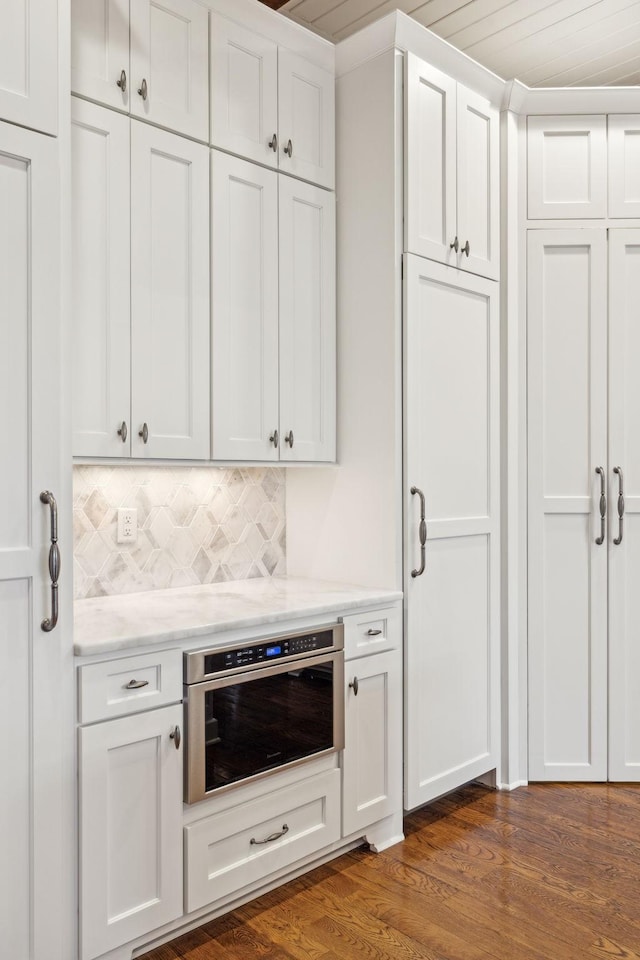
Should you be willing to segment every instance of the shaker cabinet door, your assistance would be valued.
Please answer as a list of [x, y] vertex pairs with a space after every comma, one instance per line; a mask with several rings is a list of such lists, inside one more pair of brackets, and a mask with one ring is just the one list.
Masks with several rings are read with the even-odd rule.
[[336, 456], [336, 316], [335, 293], [335, 198], [332, 193], [287, 177], [279, 177], [280, 286], [280, 459], [287, 461], [333, 461]]
[[333, 75], [299, 56], [281, 48], [278, 57], [279, 128], [279, 167], [281, 171], [330, 189], [334, 188], [335, 176], [335, 81]]
[[492, 279], [499, 279], [500, 186], [499, 175], [499, 112], [486, 100], [458, 83], [457, 92], [457, 229], [459, 242], [458, 267]]
[[268, 461], [278, 460], [278, 366], [278, 176], [275, 172], [214, 150], [212, 156], [212, 397], [213, 414], [212, 441], [213, 458]]
[[58, 6], [56, 0], [2, 0], [0, 7], [0, 119], [50, 134], [57, 134], [58, 70]]
[[124, 111], [128, 111], [131, 93], [129, 62], [129, 0], [71, 0], [71, 89], [73, 93]]
[[132, 115], [208, 143], [209, 124], [208, 89], [208, 10], [193, 0], [134, 0], [131, 4], [131, 111]]
[[132, 336], [132, 456], [154, 458], [208, 459], [209, 453], [209, 148], [145, 124], [131, 122], [131, 274]]
[[72, 290], [73, 348], [73, 455], [78, 456], [126, 457], [130, 454], [130, 121], [128, 117], [73, 97], [72, 103], [71, 149], [72, 155], [71, 195], [73, 279]]

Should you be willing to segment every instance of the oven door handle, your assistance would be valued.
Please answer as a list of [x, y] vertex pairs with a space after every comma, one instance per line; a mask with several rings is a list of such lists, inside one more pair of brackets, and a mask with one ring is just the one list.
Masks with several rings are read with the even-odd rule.
[[270, 843], [279, 839], [287, 833], [288, 833], [289, 829], [288, 825], [285, 823], [282, 828], [282, 830], [271, 834], [264, 839], [260, 840], [256, 840], [255, 838], [250, 838], [250, 845], [260, 845]]

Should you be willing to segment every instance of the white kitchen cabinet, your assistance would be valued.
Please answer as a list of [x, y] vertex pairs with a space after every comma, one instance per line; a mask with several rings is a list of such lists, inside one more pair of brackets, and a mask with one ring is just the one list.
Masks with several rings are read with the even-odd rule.
[[81, 960], [91, 960], [182, 915], [182, 746], [176, 732], [182, 728], [183, 706], [178, 704], [81, 728], [79, 733], [80, 831], [80, 878]]
[[607, 118], [608, 160], [608, 213], [610, 217], [618, 218], [631, 217], [640, 218], [640, 115], [612, 115]]
[[529, 116], [527, 123], [528, 169], [527, 179], [528, 215], [529, 219], [592, 219], [605, 217], [607, 213], [607, 121], [605, 116]]
[[71, 148], [72, 153], [71, 208], [72, 213], [73, 299], [73, 451], [76, 456], [129, 457], [131, 448], [130, 427], [131, 332], [130, 299], [130, 120], [125, 116], [73, 97], [72, 104]]
[[211, 78], [211, 142], [213, 146], [330, 189], [335, 185], [335, 83], [333, 74], [305, 58], [238, 24], [212, 12], [210, 21], [212, 61]]
[[134, 116], [202, 141], [208, 142], [208, 10], [194, 0], [107, 0], [72, 0], [72, 93], [130, 113]]
[[343, 798], [342, 821], [343, 836], [349, 836], [400, 810], [402, 805], [402, 751], [400, 742], [402, 726], [402, 677], [401, 654], [399, 649], [350, 660], [345, 665], [345, 745], [343, 757]]
[[409, 52], [406, 57], [405, 128], [406, 148], [405, 213], [405, 249], [409, 252], [497, 280], [499, 273], [499, 113], [488, 101]]
[[2, 0], [0, 28], [0, 119], [50, 134], [56, 134], [58, 121], [58, 7], [56, 0]]
[[497, 767], [499, 756], [499, 650], [500, 506], [499, 301], [497, 284], [408, 254], [405, 263], [405, 589], [407, 606], [405, 640], [405, 807], [412, 809]]
[[335, 458], [335, 202], [333, 194], [215, 150], [212, 154], [212, 386], [213, 404], [212, 447], [214, 459], [277, 460], [331, 460]]
[[73, 98], [72, 117], [72, 216], [75, 262], [73, 281], [74, 362], [74, 456], [203, 459], [209, 458], [209, 194], [208, 147]]
[[[63, 453], [68, 442], [59, 387], [65, 371], [59, 296], [60, 256], [59, 161], [57, 140], [0, 121], [0, 400], [4, 412], [2, 492], [0, 507], [0, 720], [12, 743], [5, 751], [0, 797], [0, 923], [3, 956], [39, 960], [68, 960], [73, 876], [71, 817], [72, 783], [70, 684], [67, 679], [71, 625], [69, 615], [71, 548], [67, 534], [71, 505], [70, 485]], [[43, 491], [51, 491], [58, 503], [55, 536], [60, 538], [62, 576], [56, 590], [52, 590], [47, 561], [52, 533], [51, 506], [40, 499]], [[54, 622], [54, 598], [59, 600], [59, 620]], [[0, 18], [3, 30], [7, 22], [4, 7]]]

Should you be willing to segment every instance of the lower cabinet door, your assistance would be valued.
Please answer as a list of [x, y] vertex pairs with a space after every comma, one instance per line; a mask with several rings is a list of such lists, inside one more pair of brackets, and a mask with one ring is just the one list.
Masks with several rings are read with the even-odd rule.
[[400, 651], [393, 651], [346, 662], [345, 675], [347, 681], [345, 713], [345, 746], [343, 760], [343, 837], [361, 830], [401, 808], [402, 760], [402, 687]]
[[80, 920], [82, 960], [91, 960], [180, 916], [182, 910], [182, 748], [176, 749], [179, 739], [170, 735], [182, 726], [183, 709], [180, 704], [80, 729]]
[[190, 912], [256, 883], [335, 842], [340, 837], [340, 770], [334, 769], [233, 807], [185, 827], [186, 879], [186, 912]]

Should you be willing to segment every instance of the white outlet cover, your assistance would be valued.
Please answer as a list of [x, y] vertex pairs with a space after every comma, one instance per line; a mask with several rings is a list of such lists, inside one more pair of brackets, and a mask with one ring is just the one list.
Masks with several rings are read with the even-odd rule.
[[117, 543], [135, 543], [137, 540], [137, 508], [119, 508], [117, 518]]

